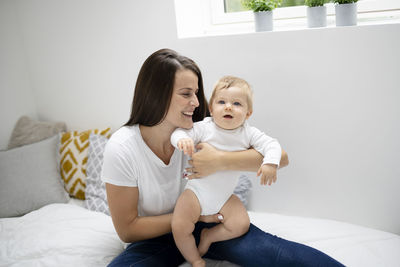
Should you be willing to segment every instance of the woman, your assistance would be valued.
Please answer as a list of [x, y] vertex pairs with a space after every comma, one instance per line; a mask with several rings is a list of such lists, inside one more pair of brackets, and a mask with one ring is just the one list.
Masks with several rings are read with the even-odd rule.
[[[202, 120], [208, 113], [208, 108], [204, 93], [201, 71], [192, 60], [168, 49], [163, 49], [153, 53], [144, 63], [137, 78], [130, 119], [126, 124], [113, 134], [105, 149], [102, 178], [106, 185], [107, 195], [110, 211], [115, 228], [122, 241], [130, 243], [126, 249], [110, 263], [110, 266], [177, 266], [185, 261], [175, 245], [171, 231], [171, 219], [175, 203], [183, 187], [182, 173], [188, 159], [170, 144], [170, 136], [176, 128], [191, 128], [194, 121]], [[312, 248], [296, 243], [284, 240], [266, 233], [251, 224], [249, 232], [238, 238], [212, 244], [205, 257], [221, 260], [226, 260], [244, 266], [343, 266], [332, 258]], [[200, 149], [189, 162], [192, 166], [186, 169], [193, 173], [189, 178], [199, 178], [224, 169], [256, 172], [262, 161], [262, 156], [253, 149], [240, 152], [229, 152], [219, 151], [207, 144], [201, 144], [196, 148]], [[218, 214], [210, 216], [203, 216], [196, 225], [193, 234], [198, 242], [202, 228], [218, 223]], [[287, 155], [283, 151], [280, 166], [288, 165]]]

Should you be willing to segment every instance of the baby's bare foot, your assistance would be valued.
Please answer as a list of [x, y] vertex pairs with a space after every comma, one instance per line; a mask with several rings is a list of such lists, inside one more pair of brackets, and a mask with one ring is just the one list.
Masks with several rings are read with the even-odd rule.
[[205, 267], [206, 265], [204, 260], [203, 259], [199, 259], [201, 260], [198, 260], [194, 262], [193, 262], [192, 266], [195, 267]]
[[200, 242], [198, 246], [198, 249], [200, 256], [204, 256], [207, 252], [211, 244], [208, 237], [208, 231], [210, 231], [206, 228], [204, 228], [201, 233]]

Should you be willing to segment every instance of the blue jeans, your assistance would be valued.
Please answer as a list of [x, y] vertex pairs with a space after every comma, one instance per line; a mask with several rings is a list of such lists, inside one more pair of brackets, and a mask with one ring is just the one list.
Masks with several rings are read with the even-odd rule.
[[[305, 245], [286, 240], [264, 232], [252, 224], [251, 224], [248, 232], [243, 236], [230, 240], [213, 243], [210, 248], [205, 257], [217, 260], [225, 260], [243, 266], [255, 266], [259, 267], [268, 266], [277, 266], [300, 267], [304, 266], [315, 267], [345, 266], [327, 255], [315, 249]], [[159, 237], [147, 240], [132, 243], [118, 256], [108, 266], [178, 266], [184, 262], [184, 259], [175, 245], [172, 233], [170, 233]], [[198, 244], [201, 231], [204, 227], [211, 227], [216, 224], [209, 224], [198, 222], [193, 233]]]

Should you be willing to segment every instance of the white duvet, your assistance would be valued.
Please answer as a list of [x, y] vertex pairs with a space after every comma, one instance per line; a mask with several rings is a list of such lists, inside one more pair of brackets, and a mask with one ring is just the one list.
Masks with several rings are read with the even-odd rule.
[[76, 267], [85, 266], [105, 266], [117, 255], [123, 250], [124, 245], [119, 239], [113, 227], [111, 218], [103, 213], [93, 212], [79, 206], [68, 204], [51, 204], [18, 218], [0, 219], [0, 266], [72, 266]]
[[[105, 266], [124, 249], [124, 245], [119, 239], [115, 231], [110, 217], [101, 213], [89, 211], [82, 207], [70, 204], [52, 204], [21, 217], [0, 219], [0, 266]], [[400, 267], [400, 236], [393, 234], [354, 225], [327, 220], [278, 215], [276, 214], [249, 212], [250, 217], [252, 222], [263, 230], [294, 241], [303, 243], [321, 250], [348, 266], [361, 267]], [[228, 262], [207, 261], [208, 266], [228, 266]], [[190, 266], [186, 264], [181, 266]]]

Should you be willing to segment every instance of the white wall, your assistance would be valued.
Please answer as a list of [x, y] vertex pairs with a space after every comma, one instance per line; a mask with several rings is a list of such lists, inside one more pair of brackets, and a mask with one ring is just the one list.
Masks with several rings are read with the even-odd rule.
[[18, 118], [23, 115], [28, 115], [34, 118], [36, 117], [36, 109], [30, 84], [28, 72], [28, 64], [23, 46], [23, 42], [15, 6], [12, 0], [0, 0], [0, 120], [1, 124], [0, 131], [0, 150], [7, 148], [8, 142], [13, 128]]
[[60, 1], [49, 0], [27, 1], [19, 0], [16, 4], [28, 60], [30, 75], [39, 117], [43, 119], [65, 121], [71, 130], [110, 126], [115, 129], [128, 119], [131, 100], [136, 76], [143, 61], [152, 52], [159, 48], [170, 47], [196, 60], [203, 71], [207, 93], [211, 93], [211, 86], [222, 74], [240, 75], [253, 85], [255, 93], [255, 110], [251, 123], [278, 139], [289, 154], [290, 166], [280, 171], [278, 183], [268, 188], [258, 186], [255, 178], [251, 204], [251, 209], [298, 215], [315, 216], [340, 220], [400, 233], [399, 196], [396, 189], [400, 187], [400, 168], [398, 162], [400, 149], [399, 106], [395, 103], [399, 100], [400, 24], [251, 34], [177, 40], [173, 1], [118, 1], [118, 5], [111, 1]]
[[[32, 82], [39, 118], [49, 120], [53, 119], [65, 121], [70, 129], [82, 130], [92, 127], [104, 127], [112, 125], [115, 129], [128, 119], [135, 80], [141, 64], [150, 53], [162, 47], [170, 47], [176, 40], [176, 33], [174, 15], [174, 7], [171, 1], [138, 1], [122, 0], [117, 2], [105, 0], [73, 0], [69, 1], [55, 0], [23, 1], [16, 1], [21, 19], [21, 26], [30, 63]], [[162, 19], [159, 8], [169, 16], [167, 20]]]
[[258, 186], [258, 180], [254, 178], [254, 188], [250, 203], [251, 209], [282, 213], [309, 216], [317, 215], [321, 217], [347, 221], [400, 233], [399, 195], [400, 181], [400, 168], [397, 162], [400, 158], [400, 59], [400, 24], [287, 32], [262, 33], [231, 36], [189, 39], [180, 41], [178, 45], [180, 51], [193, 57], [201, 65], [209, 89], [214, 81], [224, 74], [235, 74], [248, 80], [254, 86], [255, 110], [251, 120], [253, 124], [278, 139], [289, 154], [290, 166], [279, 173], [278, 183], [271, 187]]
[[255, 107], [251, 122], [270, 135], [278, 138], [289, 154], [290, 166], [279, 172], [278, 183], [271, 187], [260, 187], [257, 179], [253, 178], [255, 188], [251, 197], [250, 207], [255, 210], [309, 216], [316, 215], [392, 231], [400, 234], [399, 194], [400, 182], [400, 168], [397, 162], [400, 157], [400, 60], [400, 24], [284, 32], [262, 33], [232, 36], [187, 39], [179, 42], [179, 50], [193, 57], [201, 66], [209, 90], [215, 80], [226, 74], [233, 74], [247, 79], [254, 87]]

